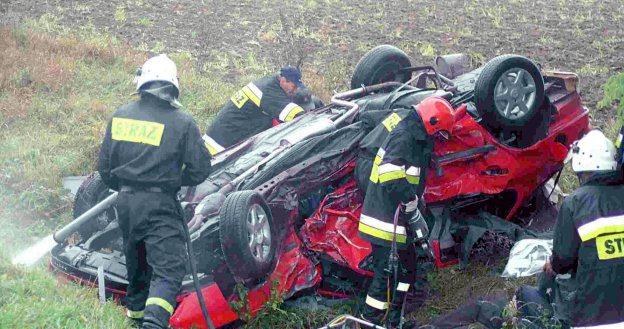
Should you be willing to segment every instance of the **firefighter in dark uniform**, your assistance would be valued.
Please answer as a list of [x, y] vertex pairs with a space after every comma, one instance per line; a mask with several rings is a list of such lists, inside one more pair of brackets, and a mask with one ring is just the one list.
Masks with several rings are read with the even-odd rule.
[[622, 279], [624, 275], [624, 185], [618, 182], [618, 177], [614, 174], [617, 167], [616, 148], [600, 131], [592, 130], [574, 145], [571, 152], [572, 168], [579, 178], [581, 187], [565, 198], [558, 215], [554, 236], [552, 257], [543, 268], [549, 275], [570, 273], [579, 288], [570, 304], [570, 327], [575, 328], [624, 328], [624, 305], [621, 300], [624, 295], [624, 285]]
[[231, 96], [229, 100], [217, 114], [203, 137], [207, 144], [211, 155], [216, 154], [246, 138], [272, 127], [275, 123], [288, 122], [304, 112], [303, 108], [294, 102], [293, 98], [299, 89], [305, 88], [301, 80], [301, 71], [294, 67], [285, 67], [280, 70], [280, 74], [266, 77], [251, 82]]
[[[390, 132], [396, 127], [397, 123], [414, 111], [410, 108], [400, 108], [392, 110], [394, 111], [383, 119], [380, 124], [375, 125], [373, 129], [360, 141], [359, 145], [358, 158], [356, 162], [355, 175], [360, 190], [364, 192], [366, 191], [370, 177], [371, 170], [376, 154]], [[364, 115], [360, 117], [360, 121], [369, 126], [373, 126], [374, 122], [378, 122], [379, 119], [375, 120], [377, 113], [371, 113], [371, 116]]]
[[183, 213], [175, 194], [181, 187], [197, 185], [206, 179], [210, 171], [210, 156], [195, 122], [189, 115], [178, 110], [177, 98], [179, 93], [176, 66], [165, 54], [148, 59], [137, 74], [136, 81], [140, 99], [119, 108], [109, 122], [100, 152], [98, 170], [103, 180], [110, 188], [119, 191], [116, 207], [123, 236], [125, 257], [129, 283], [126, 296], [127, 316], [136, 320], [143, 319], [142, 328], [167, 328], [169, 319], [176, 305], [176, 298], [186, 271], [185, 263], [186, 257]]
[[[365, 319], [378, 323], [387, 323], [392, 326], [398, 325], [403, 298], [415, 280], [414, 250], [411, 246], [413, 230], [409, 228], [411, 222], [401, 215], [394, 226], [395, 211], [401, 206], [410, 202], [417, 202], [424, 192], [426, 171], [433, 151], [433, 137], [439, 135], [447, 137], [454, 123], [452, 108], [448, 102], [440, 98], [431, 97], [422, 102], [403, 118], [393, 114], [382, 123], [390, 132], [377, 151], [372, 167], [359, 224], [359, 235], [372, 242], [372, 254], [374, 273], [365, 301], [365, 308], [362, 315]], [[389, 270], [389, 259], [393, 242], [398, 248], [398, 269], [396, 275], [399, 281], [395, 283], [393, 271]], [[411, 218], [422, 217], [417, 207]]]

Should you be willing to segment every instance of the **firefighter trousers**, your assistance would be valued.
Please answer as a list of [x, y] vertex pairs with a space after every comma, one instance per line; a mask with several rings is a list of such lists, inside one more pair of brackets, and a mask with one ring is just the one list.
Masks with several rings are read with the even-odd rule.
[[176, 297], [180, 289], [183, 278], [186, 272], [186, 257], [183, 215], [181, 208], [173, 193], [161, 193], [142, 191], [119, 192], [117, 207], [120, 228], [122, 229], [128, 280], [126, 303], [129, 318], [143, 318], [143, 323], [167, 329], [170, 317], [176, 305]]
[[388, 264], [391, 251], [389, 247], [380, 246], [372, 244], [372, 255], [374, 275], [368, 290], [364, 305], [364, 309], [362, 313], [363, 317], [370, 321], [383, 325], [387, 321], [392, 327], [399, 324], [402, 306], [405, 295], [409, 291], [418, 298], [426, 299], [427, 280], [426, 276], [429, 268], [426, 264], [429, 263], [428, 259], [415, 250], [411, 244], [406, 250], [398, 250], [399, 258], [397, 276], [397, 282], [395, 282], [393, 273], [388, 270]]

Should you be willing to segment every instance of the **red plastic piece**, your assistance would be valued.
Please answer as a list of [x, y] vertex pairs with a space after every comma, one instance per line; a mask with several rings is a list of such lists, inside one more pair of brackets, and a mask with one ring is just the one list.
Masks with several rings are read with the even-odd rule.
[[437, 268], [444, 268], [455, 265], [459, 263], [459, 259], [456, 258], [445, 262], [442, 261], [442, 255], [439, 240], [433, 240], [431, 243], [431, 247], [433, 251], [434, 255], [434, 263]]
[[[235, 312], [234, 312], [216, 284], [212, 284], [202, 288], [201, 291], [204, 298], [209, 315], [216, 328], [232, 322], [239, 318]], [[170, 319], [170, 325], [174, 328], [195, 328], [204, 329], [208, 327], [205, 324], [196, 293], [190, 293], [179, 302], [178, 306]]]

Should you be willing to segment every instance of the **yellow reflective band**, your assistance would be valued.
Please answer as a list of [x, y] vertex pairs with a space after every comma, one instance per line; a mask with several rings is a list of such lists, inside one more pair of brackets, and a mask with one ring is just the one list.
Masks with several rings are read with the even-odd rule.
[[132, 319], [142, 319], [144, 316], [144, 311], [134, 311], [127, 309], [126, 312], [126, 316]]
[[399, 282], [396, 290], [402, 292], [407, 292], [409, 289], [410, 285], [407, 283], [405, 283]]
[[245, 93], [243, 89], [241, 89], [232, 95], [230, 99], [238, 109], [241, 109], [244, 105], [249, 99], [249, 98]]
[[147, 306], [150, 305], [155, 305], [160, 307], [167, 311], [168, 313], [172, 314], [174, 309], [172, 305], [164, 299], [156, 297], [152, 297], [148, 298], [145, 305]]
[[624, 137], [624, 135], [620, 134], [619, 135], [617, 139], [616, 138], [615, 147], [619, 149], [622, 144]]
[[[374, 237], [380, 239], [388, 241], [392, 241], [393, 239], [394, 233], [385, 231], [372, 227], [360, 222], [358, 227], [359, 231], [363, 233]], [[405, 235], [397, 233], [395, 239], [397, 243], [406, 243], [407, 239]]]
[[577, 229], [580, 237], [583, 242], [590, 240], [599, 236], [599, 235], [613, 233], [624, 232], [624, 215], [615, 216], [599, 218], [593, 221], [583, 225]]
[[[393, 233], [395, 230], [393, 223], [389, 223], [361, 213], [360, 218], [360, 222], [371, 227], [379, 229], [388, 232]], [[405, 227], [401, 225], [397, 225], [396, 230], [397, 234], [405, 235], [406, 231]]]
[[252, 82], [251, 82], [246, 86], [251, 93], [253, 94], [248, 96], [252, 99], [252, 101], [259, 107], [263, 96], [263, 92]]
[[380, 301], [368, 295], [367, 296], [365, 302], [368, 305], [376, 309], [381, 310], [385, 310], [388, 308], [389, 304], [390, 303], [386, 302]]
[[378, 183], [379, 178], [378, 171], [378, 166], [374, 164], [373, 165], [371, 169], [371, 173], [369, 178], [371, 182], [376, 183]]
[[147, 144], [155, 146], [159, 146], [160, 145], [165, 126], [161, 123], [122, 118], [115, 118], [112, 119], [111, 131], [113, 140]]
[[260, 98], [248, 87], [250, 86], [244, 86], [242, 90], [247, 97], [257, 106], [260, 106]]
[[[371, 170], [371, 173], [369, 179], [374, 183], [378, 183], [378, 173], [379, 167], [378, 167], [381, 163], [382, 162], [383, 151], [381, 148], [379, 152], [378, 151], [378, 155], [375, 156]], [[379, 154], [380, 153], [382, 153], [381, 157]]]
[[388, 182], [394, 180], [406, 178], [406, 175], [404, 170], [396, 170], [394, 171], [386, 172], [382, 174], [379, 174], [379, 183], [383, 183]]
[[209, 136], [205, 134], [201, 137], [204, 141], [206, 147], [211, 155], [213, 156], [225, 150], [225, 148], [219, 144], [213, 139]]
[[280, 121], [285, 122], [291, 121], [298, 114], [304, 111], [303, 110], [299, 105], [298, 105], [294, 103], [288, 103], [280, 113], [278, 117]]
[[382, 123], [386, 128], [390, 133], [399, 123], [402, 119], [398, 114], [394, 113], [393, 113], [383, 120]]
[[217, 154], [219, 152], [207, 142], [204, 142], [205, 147], [207, 148], [211, 156], [213, 156]]
[[406, 175], [406, 179], [408, 182], [409, 183], [413, 185], [417, 185], [420, 184], [420, 177], [418, 176], [414, 176]]
[[303, 112], [304, 110], [299, 106], [297, 106], [286, 116], [285, 121], [286, 122], [293, 120], [298, 114]]
[[624, 257], [624, 233], [619, 233], [605, 236], [601, 236], [596, 238], [596, 244], [598, 255], [600, 260], [605, 260]]

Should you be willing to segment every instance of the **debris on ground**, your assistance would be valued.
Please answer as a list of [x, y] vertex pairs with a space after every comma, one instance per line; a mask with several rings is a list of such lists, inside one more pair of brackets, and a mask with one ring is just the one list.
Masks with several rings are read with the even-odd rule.
[[525, 277], [534, 275], [541, 272], [544, 265], [552, 254], [553, 244], [553, 240], [533, 239], [526, 239], [516, 242], [509, 255], [509, 260], [501, 277], [512, 278]]

